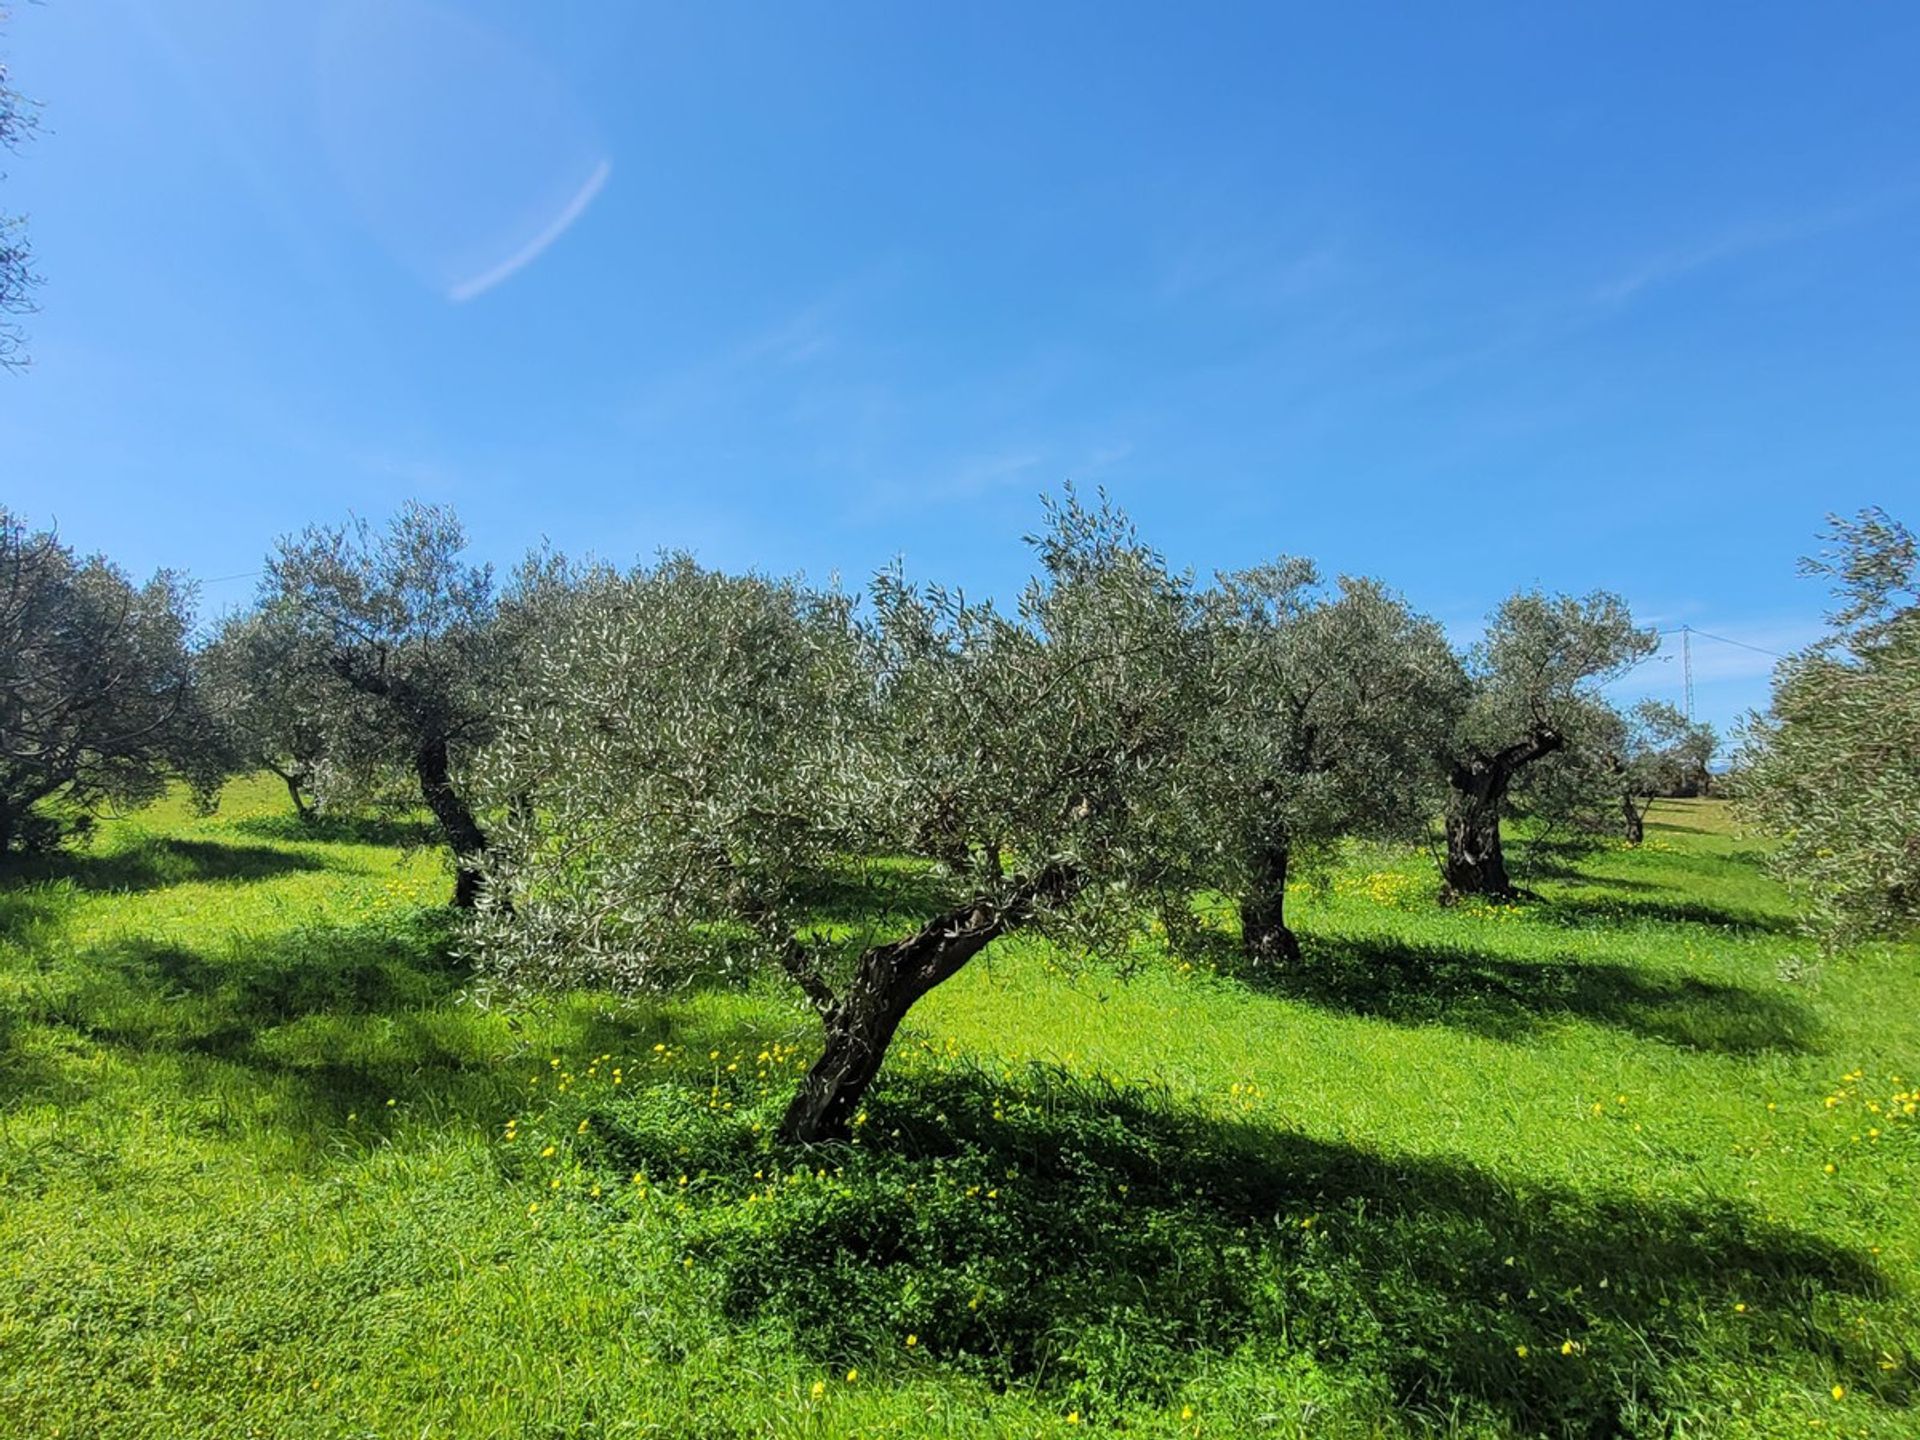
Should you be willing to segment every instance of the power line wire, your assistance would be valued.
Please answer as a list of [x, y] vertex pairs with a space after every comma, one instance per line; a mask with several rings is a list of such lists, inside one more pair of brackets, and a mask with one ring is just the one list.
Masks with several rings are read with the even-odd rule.
[[1776, 659], [1784, 659], [1789, 658], [1778, 652], [1746, 642], [1732, 639], [1689, 626], [1682, 626], [1657, 632], [1663, 635], [1689, 633], [1711, 640], [1760, 653]]

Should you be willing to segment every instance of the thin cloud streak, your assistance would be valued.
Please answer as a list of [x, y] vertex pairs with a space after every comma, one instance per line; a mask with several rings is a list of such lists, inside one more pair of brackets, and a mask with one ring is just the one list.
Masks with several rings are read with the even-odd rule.
[[1858, 225], [1872, 220], [1911, 197], [1912, 186], [1902, 186], [1807, 217], [1742, 224], [1694, 245], [1678, 247], [1654, 256], [1594, 292], [1594, 302], [1604, 306], [1619, 306], [1647, 288], [1663, 284], [1729, 259]]
[[604, 187], [611, 173], [611, 162], [603, 158], [580, 188], [541, 232], [518, 251], [500, 263], [477, 276], [456, 284], [448, 291], [448, 299], [454, 303], [464, 303], [493, 288], [530, 264], [561, 237], [586, 211]]

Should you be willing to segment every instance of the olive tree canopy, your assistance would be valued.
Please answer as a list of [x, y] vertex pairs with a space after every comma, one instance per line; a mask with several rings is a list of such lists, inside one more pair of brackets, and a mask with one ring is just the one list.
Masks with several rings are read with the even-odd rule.
[[1485, 637], [1467, 656], [1473, 691], [1454, 737], [1449, 765], [1443, 877], [1449, 893], [1505, 897], [1517, 893], [1506, 869], [1500, 827], [1517, 782], [1529, 768], [1556, 756], [1549, 784], [1539, 786], [1540, 794], [1565, 804], [1571, 796], [1591, 795], [1599, 786], [1601, 741], [1612, 727], [1610, 710], [1598, 689], [1657, 650], [1657, 633], [1636, 626], [1623, 599], [1602, 590], [1580, 598], [1534, 591], [1510, 595], [1492, 615]]
[[1879, 509], [1867, 509], [1852, 519], [1829, 516], [1828, 549], [1802, 564], [1804, 572], [1829, 579], [1842, 605], [1829, 616], [1833, 631], [1824, 641], [1783, 661], [1775, 670], [1770, 713], [1750, 720], [1741, 753], [1741, 797], [1747, 814], [1780, 837], [1774, 863], [1788, 883], [1809, 902], [1815, 920], [1835, 943], [1863, 935], [1908, 933], [1920, 922], [1920, 549], [1911, 530]]
[[[806, 1143], [845, 1134], [907, 1010], [1001, 935], [1027, 926], [1099, 941], [1123, 936], [1161, 886], [1185, 883], [1184, 858], [1170, 851], [1196, 694], [1194, 595], [1110, 508], [1088, 508], [1068, 494], [1033, 541], [1040, 565], [1013, 615], [883, 573], [864, 612], [850, 597], [785, 580], [717, 575], [680, 556], [625, 574], [592, 572], [571, 588], [567, 620], [534, 631], [520, 689], [480, 767], [486, 796], [503, 804], [531, 789], [539, 803], [507, 811], [490, 862], [512, 914], [483, 905], [474, 933], [484, 969], [510, 983], [565, 983], [590, 977], [633, 986], [665, 986], [712, 968], [768, 966], [785, 975], [818, 1013], [826, 1044], [782, 1122], [785, 1138]], [[918, 850], [927, 896], [913, 914], [878, 908], [850, 938], [816, 927], [822, 896]]]
[[1221, 578], [1208, 599], [1208, 697], [1193, 741], [1194, 790], [1205, 798], [1185, 816], [1195, 862], [1209, 865], [1209, 884], [1240, 899], [1243, 943], [1251, 959], [1297, 958], [1298, 944], [1283, 918], [1288, 874], [1323, 857], [1345, 835], [1394, 840], [1421, 836], [1439, 805], [1446, 743], [1465, 698], [1465, 677], [1440, 627], [1372, 580], [1343, 577], [1330, 592], [1307, 561], [1289, 560]]
[[[23, 219], [0, 212], [0, 369], [24, 365], [19, 328], [12, 317], [32, 312], [31, 291], [37, 282]], [[37, 126], [35, 105], [12, 87], [5, 59], [0, 59], [0, 151], [13, 151]], [[0, 21], [6, 14], [0, 9]]]
[[288, 695], [313, 696], [326, 737], [328, 784], [372, 790], [397, 772], [410, 775], [455, 859], [455, 904], [469, 908], [477, 901], [486, 836], [464, 792], [461, 772], [476, 748], [491, 736], [498, 684], [505, 669], [490, 570], [464, 561], [465, 535], [450, 510], [409, 502], [382, 531], [357, 518], [345, 526], [315, 527], [283, 540], [267, 563], [259, 607], [286, 662]]
[[198, 657], [202, 686], [239, 765], [267, 769], [282, 781], [301, 821], [314, 817], [315, 786], [321, 781], [329, 752], [329, 721], [338, 717], [327, 691], [332, 683], [315, 635], [285, 603], [228, 616]]
[[139, 586], [101, 557], [78, 558], [50, 532], [34, 533], [15, 515], [0, 506], [0, 852], [49, 844], [68, 826], [36, 806], [56, 796], [74, 817], [104, 804], [133, 804], [155, 799], [172, 776], [185, 776], [206, 794], [216, 786], [225, 766], [225, 752], [197, 691], [186, 641], [192, 622], [190, 585], [165, 570]]
[[1617, 782], [1625, 839], [1633, 846], [1643, 842], [1645, 816], [1654, 798], [1699, 792], [1705, 785], [1709, 764], [1720, 742], [1712, 726], [1691, 721], [1671, 703], [1648, 699], [1619, 714], [1607, 759]]

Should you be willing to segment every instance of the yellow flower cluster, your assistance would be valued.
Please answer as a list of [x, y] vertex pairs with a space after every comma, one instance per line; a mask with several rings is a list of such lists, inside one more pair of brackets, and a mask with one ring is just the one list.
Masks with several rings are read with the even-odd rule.
[[1376, 905], [1398, 907], [1418, 899], [1423, 882], [1411, 874], [1399, 871], [1375, 871], [1360, 875], [1343, 875], [1333, 879], [1332, 890], [1336, 895], [1344, 897], [1353, 896], [1363, 898]]
[[[1855, 1069], [1842, 1077], [1824, 1101], [1826, 1110], [1837, 1112], [1856, 1107], [1865, 1115], [1887, 1124], [1912, 1121], [1920, 1114], [1920, 1084], [1908, 1084], [1898, 1073], [1886, 1076], [1888, 1092], [1884, 1098], [1864, 1098], [1861, 1091], [1865, 1078], [1863, 1070]], [[1877, 1139], [1881, 1133], [1877, 1124], [1869, 1128], [1871, 1138]]]

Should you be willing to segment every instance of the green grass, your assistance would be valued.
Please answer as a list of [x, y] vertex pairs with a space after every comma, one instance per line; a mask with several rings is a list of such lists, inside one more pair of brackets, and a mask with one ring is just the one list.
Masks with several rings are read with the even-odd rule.
[[[1284, 974], [1237, 974], [1225, 935], [1181, 958], [1144, 944], [1129, 976], [1006, 942], [918, 1007], [851, 1146], [803, 1161], [773, 1150], [767, 1135], [815, 1040], [811, 1022], [774, 988], [631, 1004], [587, 993], [509, 1009], [474, 1004], [444, 924], [445, 869], [407, 826], [300, 831], [270, 785], [246, 783], [208, 820], [175, 803], [108, 825], [92, 848], [0, 881], [0, 1435], [141, 1436], [1415, 1436], [1912, 1436], [1920, 1433], [1920, 1119], [1903, 1112], [1920, 1070], [1916, 952], [1887, 946], [1818, 964], [1753, 851], [1710, 802], [1663, 805], [1640, 852], [1611, 850], [1549, 872], [1534, 906], [1437, 908], [1424, 856], [1356, 853], [1326, 888], [1292, 900], [1309, 958]], [[858, 918], [853, 894], [832, 897], [829, 920]]]

